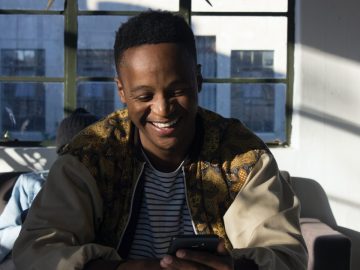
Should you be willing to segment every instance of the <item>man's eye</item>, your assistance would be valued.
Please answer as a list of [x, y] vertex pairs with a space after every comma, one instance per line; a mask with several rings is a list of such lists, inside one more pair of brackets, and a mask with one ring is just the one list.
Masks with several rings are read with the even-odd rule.
[[136, 98], [138, 101], [144, 102], [149, 101], [152, 99], [152, 95], [141, 95]]
[[174, 96], [180, 96], [185, 94], [188, 93], [188, 89], [186, 88], [180, 88], [173, 91], [173, 93]]
[[176, 96], [183, 95], [185, 91], [183, 90], [185, 89], [178, 89], [174, 91], [174, 95]]

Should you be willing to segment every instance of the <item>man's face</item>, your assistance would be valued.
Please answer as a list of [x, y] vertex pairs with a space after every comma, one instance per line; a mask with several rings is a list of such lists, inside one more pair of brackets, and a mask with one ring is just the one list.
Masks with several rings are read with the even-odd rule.
[[119, 94], [122, 102], [127, 104], [130, 118], [135, 125], [139, 130], [140, 138], [143, 148], [155, 156], [160, 157], [164, 154], [174, 154], [185, 155], [193, 139], [195, 132], [195, 120], [198, 103], [198, 81], [195, 63], [191, 56], [180, 46], [174, 43], [161, 43], [157, 44], [143, 45], [127, 49], [124, 53], [119, 69], [120, 78], [117, 82]]

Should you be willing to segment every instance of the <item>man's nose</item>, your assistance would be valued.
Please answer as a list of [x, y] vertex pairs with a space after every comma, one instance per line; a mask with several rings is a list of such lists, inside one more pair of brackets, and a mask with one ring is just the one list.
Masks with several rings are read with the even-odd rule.
[[172, 105], [171, 106], [171, 102], [168, 98], [161, 96], [156, 99], [154, 104], [153, 105], [153, 112], [160, 116], [166, 116], [170, 113]]

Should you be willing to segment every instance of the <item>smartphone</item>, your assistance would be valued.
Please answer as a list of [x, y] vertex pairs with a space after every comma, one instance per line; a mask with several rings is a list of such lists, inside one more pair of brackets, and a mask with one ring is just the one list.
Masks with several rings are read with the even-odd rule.
[[180, 236], [175, 236], [173, 237], [168, 250], [168, 254], [173, 255], [175, 255], [176, 251], [180, 249], [187, 249], [200, 251], [204, 251], [212, 253], [216, 253], [217, 251], [217, 247], [219, 243], [220, 239], [217, 235], [178, 235]]

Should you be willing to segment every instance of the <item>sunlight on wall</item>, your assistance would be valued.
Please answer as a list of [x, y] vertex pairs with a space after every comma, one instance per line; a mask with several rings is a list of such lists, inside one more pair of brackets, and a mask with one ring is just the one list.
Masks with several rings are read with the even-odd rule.
[[303, 65], [301, 65], [302, 69], [302, 75], [307, 78], [303, 83], [304, 90], [302, 95], [303, 103], [310, 107], [314, 106], [316, 108], [322, 107], [325, 112], [350, 121], [359, 123], [360, 109], [358, 105], [360, 101], [359, 88], [360, 63], [350, 59], [331, 54], [306, 46], [302, 46], [302, 59]]
[[360, 63], [337, 55], [330, 54], [314, 48], [296, 44], [295, 61], [294, 104], [292, 138], [290, 148], [272, 149], [280, 168], [289, 171], [291, 175], [311, 178], [319, 182], [327, 194], [336, 220], [339, 225], [360, 231], [360, 184], [359, 180], [360, 170], [358, 154], [360, 150], [360, 94], [359, 90], [360, 80]]
[[44, 148], [28, 148], [0, 147], [0, 172], [20, 171], [37, 170], [42, 170], [49, 169], [51, 165], [57, 156], [54, 147]]

